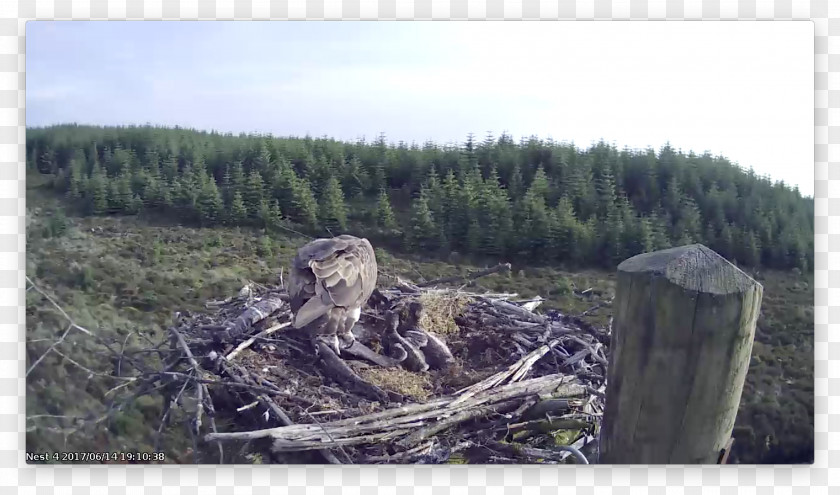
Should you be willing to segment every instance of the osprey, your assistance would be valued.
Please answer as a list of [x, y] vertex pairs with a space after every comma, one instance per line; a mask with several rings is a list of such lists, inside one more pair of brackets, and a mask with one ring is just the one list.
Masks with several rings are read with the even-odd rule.
[[288, 287], [294, 327], [308, 332], [316, 350], [319, 342], [324, 343], [337, 354], [342, 350], [371, 359], [384, 358], [357, 342], [351, 330], [361, 316], [361, 309], [370, 297], [377, 282], [378, 268], [373, 247], [367, 239], [346, 235], [331, 238], [317, 239], [302, 247], [292, 261]]

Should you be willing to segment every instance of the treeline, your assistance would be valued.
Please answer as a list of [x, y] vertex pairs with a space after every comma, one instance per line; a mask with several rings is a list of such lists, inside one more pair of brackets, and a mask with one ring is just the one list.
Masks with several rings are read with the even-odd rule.
[[658, 151], [618, 149], [601, 141], [584, 150], [569, 144], [531, 138], [515, 142], [507, 135], [477, 141], [471, 134], [463, 145], [388, 143], [383, 134], [374, 141], [341, 142], [332, 139], [220, 134], [176, 128], [61, 125], [27, 130], [27, 166], [55, 177], [54, 184], [93, 215], [149, 212], [178, 217], [181, 221], [202, 224], [260, 225], [269, 229], [290, 225], [320, 235], [348, 230], [378, 238], [397, 238], [409, 251], [461, 253], [542, 263], [559, 262], [577, 266], [598, 265], [609, 267], [637, 253], [700, 241], [733, 261], [749, 266], [813, 270], [813, 200], [786, 185], [738, 168], [723, 157], [682, 153], [667, 145]]

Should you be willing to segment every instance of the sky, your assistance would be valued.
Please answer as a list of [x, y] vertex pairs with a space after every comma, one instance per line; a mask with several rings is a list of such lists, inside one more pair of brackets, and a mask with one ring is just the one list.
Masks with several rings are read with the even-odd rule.
[[482, 140], [487, 133], [550, 138], [584, 147], [601, 139], [620, 147], [658, 149], [666, 143], [683, 150], [724, 156], [746, 168], [798, 187], [804, 195], [814, 196], [814, 85], [813, 24], [809, 22], [579, 22], [449, 22], [333, 22], [162, 22], [29, 21], [26, 33], [26, 118], [28, 127], [71, 122], [100, 125], [150, 124], [232, 132], [324, 136], [348, 140], [385, 134], [390, 141], [462, 143], [470, 132]]

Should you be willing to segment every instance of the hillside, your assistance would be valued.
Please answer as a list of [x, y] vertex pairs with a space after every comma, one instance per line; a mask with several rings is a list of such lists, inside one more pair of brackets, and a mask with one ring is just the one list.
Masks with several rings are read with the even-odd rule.
[[[146, 346], [138, 332], [155, 341], [161, 337], [175, 310], [202, 311], [204, 301], [237, 292], [245, 280], [270, 283], [305, 239], [282, 234], [264, 235], [256, 229], [220, 227], [199, 229], [158, 225], [140, 217], [84, 217], [67, 208], [63, 200], [37, 184], [37, 176], [29, 180], [27, 219], [27, 275], [41, 288], [49, 292], [78, 323], [120, 346], [125, 342], [128, 349]], [[766, 290], [754, 353], [737, 423], [733, 458], [740, 462], [808, 462], [813, 456], [813, 390], [812, 277], [767, 270], [760, 277]], [[515, 264], [511, 275], [482, 278], [477, 290], [514, 291], [527, 298], [539, 294], [548, 299], [543, 307], [560, 308], [572, 314], [585, 312], [613, 294], [613, 273], [595, 270], [568, 272], [554, 268], [530, 268]], [[34, 418], [27, 421], [27, 427], [40, 427], [26, 434], [31, 449], [56, 449], [66, 444], [80, 450], [128, 448], [151, 448], [162, 409], [158, 401], [140, 400], [136, 408], [114, 418], [108, 434], [92, 438], [48, 430], [55, 427], [68, 428], [74, 423], [64, 418]], [[99, 407], [104, 388], [92, 387], [91, 379], [62, 357], [47, 357], [27, 380], [27, 415], [85, 416]], [[51, 338], [67, 324], [34, 290], [27, 293], [28, 363], [45, 351], [47, 343], [38, 339]], [[395, 256], [379, 249], [384, 284], [396, 276], [419, 281], [459, 273], [476, 267]], [[64, 351], [83, 365], [94, 366], [104, 353], [83, 334], [67, 339], [78, 344]], [[189, 449], [187, 439], [176, 437], [161, 442], [172, 462]], [[603, 306], [585, 317], [595, 323], [604, 324], [611, 310]], [[575, 292], [590, 288], [604, 296], [579, 297]]]
[[642, 252], [699, 241], [741, 265], [813, 270], [813, 198], [803, 198], [798, 191], [737, 167], [722, 157], [681, 153], [666, 145], [660, 151], [619, 149], [602, 142], [583, 150], [571, 145], [532, 138], [515, 143], [506, 135], [477, 142], [471, 136], [460, 146], [388, 144], [382, 135], [376, 142], [345, 143], [326, 138], [278, 138], [269, 136], [231, 135], [152, 127], [98, 127], [67, 125], [27, 130], [28, 168], [57, 177], [54, 185], [91, 214], [153, 212], [193, 225], [231, 225], [290, 226], [314, 235], [351, 230], [408, 252], [458, 253], [504, 260], [527, 259], [532, 263], [611, 269], [623, 259]]

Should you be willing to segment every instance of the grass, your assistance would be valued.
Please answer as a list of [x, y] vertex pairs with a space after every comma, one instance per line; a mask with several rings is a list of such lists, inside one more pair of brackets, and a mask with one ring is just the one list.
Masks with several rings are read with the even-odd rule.
[[[257, 230], [233, 228], [196, 229], [133, 217], [82, 217], [33, 180], [28, 183], [27, 210], [27, 275], [59, 302], [75, 322], [119, 346], [137, 350], [162, 337], [176, 310], [203, 311], [206, 299], [221, 299], [237, 292], [247, 280], [275, 284], [280, 268], [286, 266], [306, 239], [264, 234]], [[741, 462], [810, 462], [813, 458], [813, 274], [773, 271], [756, 274], [766, 290], [753, 355], [736, 426], [733, 456]], [[473, 291], [516, 292], [524, 299], [539, 295], [547, 299], [541, 307], [578, 315], [614, 295], [615, 274], [596, 270], [569, 271], [547, 267], [514, 266], [510, 273], [492, 275], [477, 281]], [[137, 449], [151, 451], [161, 412], [160, 401], [146, 398], [115, 418], [97, 435], [66, 434], [74, 422], [66, 418], [39, 418], [28, 422], [27, 451], [65, 450], [90, 451]], [[103, 409], [102, 396], [118, 382], [93, 376], [52, 353], [32, 372], [27, 381], [27, 415], [83, 416]], [[395, 256], [379, 248], [376, 253], [381, 272], [380, 284], [388, 285], [397, 277], [420, 281], [466, 273], [477, 268], [465, 262], [449, 263], [412, 256]], [[65, 319], [33, 290], [26, 293], [27, 350], [28, 366], [45, 351], [50, 341], [68, 325]], [[109, 373], [115, 364], [90, 338], [73, 332], [60, 350], [84, 366]], [[430, 392], [426, 383], [406, 383], [399, 374], [376, 374], [381, 385], [422, 398]], [[165, 437], [166, 456], [172, 462], [192, 462], [190, 457], [178, 457], [191, 448], [191, 440], [182, 436]], [[438, 301], [440, 307], [428, 316], [445, 333], [459, 305]], [[604, 326], [611, 311], [606, 307], [594, 311], [587, 319]], [[592, 288], [585, 298], [574, 293]], [[174, 422], [189, 420], [175, 415]]]

